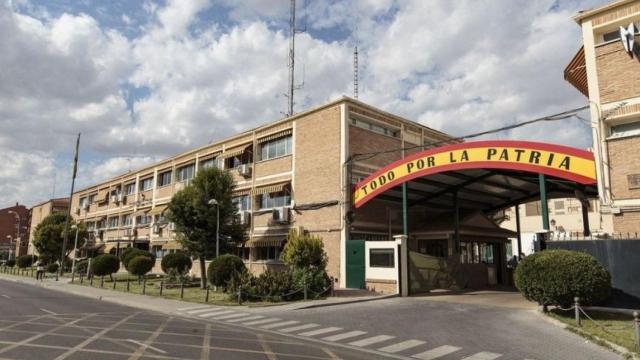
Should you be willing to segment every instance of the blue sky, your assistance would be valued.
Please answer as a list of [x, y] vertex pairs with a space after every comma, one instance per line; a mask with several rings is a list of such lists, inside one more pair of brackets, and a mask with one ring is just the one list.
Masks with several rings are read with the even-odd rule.
[[[78, 186], [85, 186], [160, 159], [281, 117], [286, 108], [286, 98], [289, 0], [46, 1], [42, 0], [0, 0], [0, 77], [0, 153], [8, 167], [0, 177], [0, 207], [19, 201], [28, 205], [56, 196], [66, 196], [70, 185], [69, 172], [75, 134], [82, 132]], [[581, 44], [580, 29], [571, 18], [577, 11], [605, 3], [597, 0], [571, 1], [484, 0], [474, 1], [376, 0], [298, 1], [298, 27], [306, 31], [297, 36], [297, 78], [305, 84], [296, 97], [296, 112], [352, 93], [352, 54], [355, 43], [360, 49], [360, 100], [455, 135], [481, 131], [584, 105], [587, 100], [563, 80], [562, 71]], [[492, 137], [538, 140], [588, 147], [591, 140], [587, 125], [575, 119], [498, 134]]]

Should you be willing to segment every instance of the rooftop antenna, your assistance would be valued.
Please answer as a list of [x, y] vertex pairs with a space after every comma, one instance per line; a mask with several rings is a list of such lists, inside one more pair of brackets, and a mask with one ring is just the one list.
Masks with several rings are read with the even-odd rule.
[[358, 99], [358, 49], [357, 44], [354, 48], [353, 61], [353, 65], [354, 69], [353, 70], [353, 74], [354, 78], [353, 79], [353, 83], [354, 99]]
[[288, 64], [289, 71], [288, 82], [288, 93], [285, 95], [288, 99], [288, 107], [286, 116], [292, 116], [294, 112], [293, 108], [294, 106], [294, 91], [302, 88], [303, 84], [295, 85], [295, 34], [305, 31], [296, 29], [296, 21], [295, 17], [296, 13], [296, 0], [291, 0], [290, 7], [290, 20], [289, 24], [290, 32], [290, 42]]
[[57, 173], [55, 168], [54, 166], [53, 181], [52, 188], [51, 199], [54, 199], [55, 197], [56, 187]]

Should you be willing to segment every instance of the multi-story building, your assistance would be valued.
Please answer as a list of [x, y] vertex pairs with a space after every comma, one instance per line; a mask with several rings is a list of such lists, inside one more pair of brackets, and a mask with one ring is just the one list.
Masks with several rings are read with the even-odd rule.
[[613, 233], [633, 233], [640, 232], [640, 157], [638, 153], [640, 146], [640, 43], [638, 35], [640, 28], [640, 0], [618, 0], [597, 8], [578, 13], [574, 18], [582, 30], [583, 46], [571, 61], [565, 70], [565, 79], [588, 98], [589, 102], [600, 199], [603, 213], [613, 213]]
[[6, 253], [11, 260], [17, 256], [23, 255], [15, 250], [21, 248], [21, 245], [26, 245], [28, 241], [29, 209], [17, 202], [14, 206], [2, 209], [0, 209], [0, 253]]
[[[33, 206], [30, 210], [30, 230], [29, 239], [34, 239], [36, 227], [41, 223], [43, 219], [55, 212], [67, 212], [69, 208], [69, 198], [58, 198], [54, 199], [51, 199]], [[21, 254], [37, 254], [37, 251], [34, 247], [31, 241], [29, 241], [28, 246], [23, 246], [20, 250]]]
[[[289, 229], [301, 228], [322, 238], [329, 258], [328, 269], [330, 275], [344, 281], [345, 268], [344, 251], [347, 239], [352, 236], [360, 238], [390, 238], [388, 209], [383, 205], [368, 218], [365, 213], [355, 222], [347, 221], [352, 192], [352, 184], [384, 165], [403, 156], [401, 148], [415, 146], [417, 151], [427, 144], [450, 140], [447, 135], [352, 99], [344, 97], [335, 101], [186, 152], [135, 171], [118, 176], [75, 192], [71, 201], [72, 213], [75, 219], [84, 222], [95, 235], [98, 244], [104, 244], [107, 252], [129, 245], [147, 249], [161, 257], [165, 252], [179, 249], [172, 225], [165, 220], [164, 213], [173, 194], [185, 187], [201, 168], [212, 166], [230, 170], [236, 182], [235, 199], [242, 221], [248, 225], [248, 240], [242, 255], [251, 271], [259, 272], [269, 267], [281, 267], [280, 254]], [[389, 153], [349, 162], [351, 155], [389, 149]]]

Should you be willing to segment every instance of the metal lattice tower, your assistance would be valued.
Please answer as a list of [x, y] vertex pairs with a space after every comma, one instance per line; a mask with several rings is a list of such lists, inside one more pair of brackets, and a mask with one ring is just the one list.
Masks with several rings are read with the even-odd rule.
[[290, 9], [290, 43], [288, 64], [289, 72], [288, 85], [289, 85], [287, 97], [288, 97], [288, 103], [287, 116], [293, 116], [294, 97], [294, 93], [295, 87], [294, 83], [295, 67], [295, 45], [296, 23], [295, 17], [296, 7], [296, 0], [291, 0]]
[[354, 66], [353, 73], [354, 78], [353, 81], [354, 99], [358, 99], [358, 50], [357, 46], [354, 47], [354, 51], [353, 66]]

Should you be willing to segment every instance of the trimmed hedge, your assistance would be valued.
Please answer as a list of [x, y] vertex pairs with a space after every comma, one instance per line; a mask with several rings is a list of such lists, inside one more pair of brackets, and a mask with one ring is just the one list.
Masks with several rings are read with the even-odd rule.
[[184, 274], [190, 270], [192, 266], [192, 261], [190, 257], [186, 254], [182, 252], [178, 252], [165, 255], [162, 259], [161, 263], [161, 267], [164, 273], [169, 273], [169, 271], [173, 269], [180, 274]]
[[120, 261], [117, 256], [109, 254], [105, 254], [97, 257], [92, 260], [91, 266], [91, 270], [93, 274], [99, 276], [103, 276], [110, 275], [118, 271], [120, 267]]
[[51, 263], [47, 265], [46, 270], [49, 273], [56, 273], [58, 271], [59, 267], [60, 266], [56, 263]]
[[22, 255], [24, 256], [19, 256], [16, 260], [16, 264], [17, 264], [19, 268], [25, 268], [30, 267], [37, 261], [38, 257], [35, 255]]
[[152, 258], [142, 255], [138, 255], [129, 260], [128, 265], [128, 270], [132, 275], [136, 275], [141, 277], [148, 273], [154, 266], [155, 262]]
[[11, 260], [7, 260], [6, 263], [5, 263], [7, 267], [13, 268], [16, 264], [16, 260], [14, 259], [9, 259]]
[[227, 284], [233, 277], [246, 271], [246, 267], [242, 259], [237, 256], [229, 254], [225, 254], [216, 258], [210, 263], [207, 271], [207, 275], [210, 283], [215, 286], [220, 286], [226, 288]]
[[154, 263], [155, 261], [155, 255], [154, 255], [148, 251], [143, 250], [135, 248], [128, 248], [121, 255], [121, 259], [122, 263], [126, 270], [129, 270], [129, 262], [134, 258], [138, 256], [144, 256], [150, 258]]
[[601, 302], [607, 299], [611, 288], [611, 277], [605, 267], [592, 256], [586, 253], [566, 250], [546, 250], [526, 257], [517, 265], [514, 275], [515, 285], [525, 298], [543, 305], [551, 305], [570, 306], [574, 301], [574, 297], [579, 297], [581, 304], [587, 305]]

